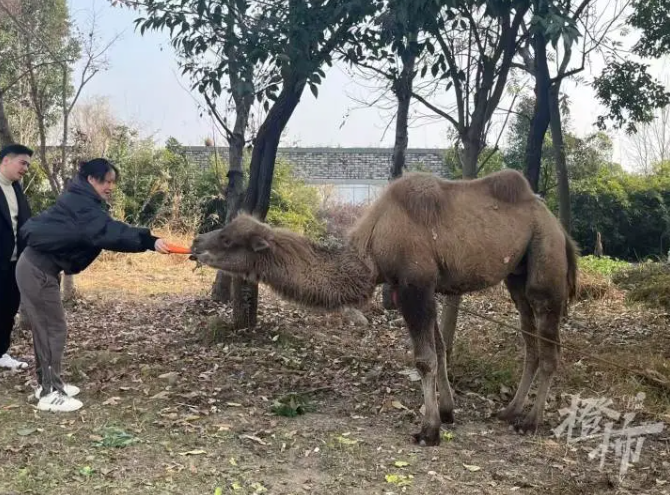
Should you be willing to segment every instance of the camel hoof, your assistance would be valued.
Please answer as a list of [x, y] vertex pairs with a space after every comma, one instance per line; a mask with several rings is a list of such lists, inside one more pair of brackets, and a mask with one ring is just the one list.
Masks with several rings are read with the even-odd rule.
[[507, 422], [513, 425], [517, 424], [519, 421], [519, 414], [506, 408], [498, 412], [495, 416], [499, 420]]
[[421, 446], [438, 446], [440, 443], [440, 432], [439, 428], [435, 429], [430, 429], [423, 427], [420, 432], [412, 435], [414, 442]]
[[537, 433], [538, 427], [538, 423], [536, 419], [528, 416], [523, 419], [520, 418], [512, 424], [514, 430], [517, 434], [524, 435], [533, 435]]
[[454, 414], [453, 410], [440, 410], [440, 414], [441, 422], [445, 424], [452, 424], [455, 422], [454, 418]]

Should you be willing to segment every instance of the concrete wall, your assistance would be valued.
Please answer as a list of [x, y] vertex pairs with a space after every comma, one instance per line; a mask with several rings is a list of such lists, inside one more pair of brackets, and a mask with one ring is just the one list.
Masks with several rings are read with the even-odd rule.
[[[287, 159], [293, 164], [296, 175], [311, 183], [374, 183], [378, 181], [386, 182], [389, 174], [393, 149], [389, 148], [279, 148], [278, 157]], [[422, 170], [446, 177], [443, 158], [446, 150], [434, 149], [408, 149], [406, 162], [409, 170]], [[203, 167], [208, 166], [213, 155], [213, 148], [202, 146], [189, 146], [184, 149], [189, 160]], [[228, 148], [218, 148], [219, 156], [223, 161], [227, 161]]]

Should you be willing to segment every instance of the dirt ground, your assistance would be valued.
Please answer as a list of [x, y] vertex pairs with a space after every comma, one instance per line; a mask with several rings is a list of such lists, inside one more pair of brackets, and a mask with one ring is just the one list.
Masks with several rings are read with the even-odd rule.
[[[317, 314], [284, 302], [262, 288], [259, 328], [234, 332], [227, 327], [230, 307], [211, 302], [206, 295], [214, 273], [178, 259], [148, 253], [133, 256], [107, 255], [77, 279], [80, 296], [68, 309], [69, 339], [65, 361], [65, 380], [81, 387], [84, 409], [66, 415], [36, 411], [31, 370], [0, 373], [0, 494], [292, 494], [504, 494], [670, 494], [670, 388], [582, 355], [582, 351], [629, 367], [649, 370], [664, 381], [670, 377], [670, 314], [631, 307], [615, 292], [600, 300], [576, 303], [562, 329], [562, 342], [577, 348], [564, 349], [559, 374], [552, 387], [543, 430], [532, 436], [517, 435], [490, 415], [507, 404], [516, 387], [524, 356], [521, 336], [508, 328], [467, 314], [460, 315], [451, 374], [457, 405], [455, 425], [444, 429], [441, 446], [420, 448], [409, 440], [421, 421], [422, 392], [413, 370], [411, 347], [399, 313], [382, 310], [378, 299], [364, 312], [370, 325], [352, 326], [338, 314]], [[635, 414], [630, 426], [661, 423], [663, 431], [645, 436], [638, 459], [621, 478], [612, 440], [601, 470], [600, 456], [590, 459], [588, 454], [602, 444], [599, 438], [570, 444], [550, 432], [566, 418], [558, 412], [570, 405], [570, 397], [561, 394], [580, 394], [582, 398], [611, 399], [610, 410]], [[501, 287], [466, 298], [464, 306], [515, 326], [518, 316]], [[32, 358], [30, 334], [17, 332], [12, 354]], [[641, 407], [635, 408], [633, 398], [639, 391], [647, 394]], [[621, 418], [613, 429], [624, 427]], [[580, 436], [578, 423], [572, 436]]]

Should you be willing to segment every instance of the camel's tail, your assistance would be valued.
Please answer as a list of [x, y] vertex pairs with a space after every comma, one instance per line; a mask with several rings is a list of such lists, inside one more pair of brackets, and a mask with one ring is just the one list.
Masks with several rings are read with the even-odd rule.
[[568, 301], [576, 300], [578, 288], [578, 248], [575, 242], [568, 233], [564, 229], [564, 233], [566, 242], [566, 254], [568, 266], [567, 278], [568, 290]]

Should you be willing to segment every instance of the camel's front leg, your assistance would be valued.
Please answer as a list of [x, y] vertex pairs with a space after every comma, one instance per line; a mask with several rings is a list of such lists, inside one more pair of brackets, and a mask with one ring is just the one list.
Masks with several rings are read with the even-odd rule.
[[413, 342], [415, 363], [421, 377], [425, 408], [421, 431], [413, 435], [418, 444], [424, 446], [439, 445], [441, 420], [437, 401], [436, 390], [437, 358], [434, 336], [435, 338], [436, 310], [434, 292], [432, 287], [409, 285], [401, 285], [398, 291], [398, 304], [406, 322]]

